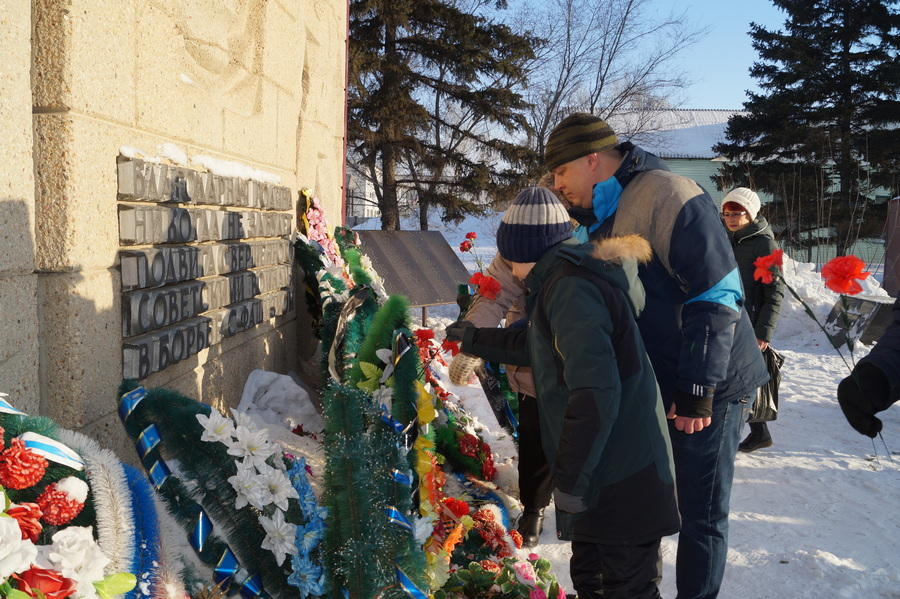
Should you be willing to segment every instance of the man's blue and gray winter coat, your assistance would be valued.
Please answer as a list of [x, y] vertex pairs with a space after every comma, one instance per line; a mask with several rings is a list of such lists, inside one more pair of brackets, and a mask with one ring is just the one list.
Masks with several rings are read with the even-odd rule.
[[[654, 251], [652, 262], [639, 268], [639, 276], [646, 292], [646, 306], [638, 324], [657, 377], [666, 409], [675, 401], [680, 416], [701, 417], [711, 415], [711, 397], [717, 402], [754, 394], [769, 378], [748, 314], [743, 310], [741, 281], [730, 243], [711, 198], [696, 182], [672, 173], [658, 157], [626, 142], [617, 147], [625, 156], [613, 178], [594, 187], [594, 209], [571, 208], [569, 213], [588, 230], [591, 239], [637, 233], [649, 241]], [[595, 215], [611, 214], [601, 222]]]

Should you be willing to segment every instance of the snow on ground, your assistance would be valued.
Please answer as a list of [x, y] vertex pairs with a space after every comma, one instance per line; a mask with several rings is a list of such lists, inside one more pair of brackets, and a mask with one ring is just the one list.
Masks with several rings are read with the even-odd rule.
[[[853, 599], [900, 598], [900, 557], [897, 552], [900, 525], [900, 408], [896, 405], [879, 415], [884, 422], [883, 440], [873, 441], [855, 432], [844, 419], [835, 397], [837, 383], [848, 374], [848, 367], [813, 320], [796, 300], [787, 293], [772, 346], [785, 356], [778, 420], [769, 424], [775, 446], [751, 454], [738, 454], [731, 505], [730, 550], [721, 598], [726, 599]], [[498, 470], [497, 484], [517, 497], [516, 450], [512, 440], [497, 423], [477, 382], [460, 388], [452, 385], [444, 370], [445, 386], [483, 429], [482, 434], [493, 449]], [[813, 265], [785, 262], [786, 281], [798, 291], [822, 323], [838, 297], [825, 288]], [[475, 252], [487, 266], [496, 251], [493, 235], [498, 219], [468, 220], [457, 227], [442, 228], [450, 247], [456, 248], [469, 230], [477, 233]], [[570, 589], [568, 570], [569, 543], [556, 541], [553, 511], [549, 508], [537, 553], [551, 561], [560, 583]], [[663, 540], [664, 575], [661, 590], [663, 598], [676, 596], [674, 568], [677, 535]], [[458, 308], [452, 305], [428, 308], [428, 325], [442, 338], [444, 327], [458, 317]], [[864, 282], [864, 295], [886, 295], [875, 280]], [[852, 358], [844, 346], [844, 357], [858, 360], [871, 348], [858, 345]], [[472, 255], [461, 256], [471, 271], [476, 268]], [[411, 320], [418, 324], [421, 311], [412, 309]], [[377, 220], [366, 224], [366, 228], [378, 228]], [[897, 455], [891, 460], [884, 445]]]

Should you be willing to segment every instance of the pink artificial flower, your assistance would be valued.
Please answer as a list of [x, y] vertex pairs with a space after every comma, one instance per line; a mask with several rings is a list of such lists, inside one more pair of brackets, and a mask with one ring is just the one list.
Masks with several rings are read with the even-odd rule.
[[517, 580], [521, 583], [531, 586], [535, 586], [536, 582], [536, 574], [531, 563], [527, 561], [521, 561], [514, 564], [514, 568]]
[[529, 599], [548, 599], [547, 596], [543, 590], [537, 587], [531, 589], [529, 595]]

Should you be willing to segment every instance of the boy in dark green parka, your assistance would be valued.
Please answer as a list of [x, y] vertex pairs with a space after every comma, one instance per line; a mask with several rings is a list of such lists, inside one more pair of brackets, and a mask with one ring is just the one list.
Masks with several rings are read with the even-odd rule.
[[500, 255], [513, 263], [513, 273], [526, 283], [527, 328], [481, 329], [464, 322], [447, 328], [448, 339], [462, 338], [462, 350], [490, 361], [532, 367], [536, 388], [544, 451], [553, 468], [558, 537], [572, 541], [571, 577], [579, 598], [638, 599], [659, 597], [658, 585], [662, 573], [659, 552], [661, 537], [677, 532], [680, 524], [675, 495], [674, 469], [664, 411], [657, 383], [635, 322], [643, 305], [644, 291], [637, 277], [637, 263], [651, 259], [650, 243], [636, 235], [580, 245], [572, 236], [568, 213], [548, 189], [535, 187], [524, 190], [503, 217], [496, 236]]

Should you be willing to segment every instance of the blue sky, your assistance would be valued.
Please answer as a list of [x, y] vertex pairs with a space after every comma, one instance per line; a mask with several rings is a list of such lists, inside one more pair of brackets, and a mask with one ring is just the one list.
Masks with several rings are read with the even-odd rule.
[[748, 32], [751, 21], [770, 29], [783, 29], [786, 15], [767, 0], [652, 0], [663, 15], [673, 9], [679, 12], [687, 10], [689, 20], [699, 27], [708, 27], [709, 32], [707, 36], [682, 54], [682, 65], [696, 82], [686, 91], [687, 100], [682, 108], [707, 109], [741, 109], [746, 98], [745, 89], [757, 90], [756, 81], [749, 76], [749, 69], [759, 56], [752, 47]]

